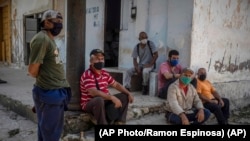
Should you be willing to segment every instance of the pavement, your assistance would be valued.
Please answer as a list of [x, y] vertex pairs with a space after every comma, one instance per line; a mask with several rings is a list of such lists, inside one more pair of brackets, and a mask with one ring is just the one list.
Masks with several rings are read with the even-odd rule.
[[[32, 113], [31, 109], [33, 105], [32, 90], [35, 79], [27, 75], [27, 68], [21, 68], [13, 66], [8, 66], [0, 63], [0, 79], [7, 81], [7, 83], [0, 84], [0, 104], [1, 104], [6, 107], [20, 115], [29, 119], [35, 122], [36, 120], [35, 114]], [[151, 95], [142, 95], [141, 92], [132, 92], [135, 98], [134, 99], [134, 103], [130, 104], [130, 107], [142, 107], [140, 108], [147, 107], [157, 107], [162, 106], [162, 105], [164, 101], [163, 100]], [[115, 93], [119, 92], [114, 89], [110, 89], [111, 93]], [[165, 123], [165, 120], [161, 121]]]
[[[1, 132], [0, 140], [4, 139], [9, 140], [13, 140], [17, 141], [17, 137], [21, 141], [23, 137], [29, 136], [30, 140], [35, 139], [36, 135], [36, 116], [31, 109], [33, 106], [32, 90], [35, 79], [27, 75], [27, 68], [21, 68], [13, 66], [8, 66], [0, 63], [0, 79], [8, 82], [6, 83], [0, 83], [0, 112], [5, 113], [5, 116], [1, 116], [0, 128]], [[141, 92], [131, 92], [134, 96], [134, 103], [130, 104], [130, 113], [137, 113], [137, 118], [130, 118], [133, 120], [128, 120], [126, 124], [135, 125], [141, 125], [156, 124], [161, 125], [166, 123], [164, 116], [164, 114], [159, 112], [154, 112], [161, 108], [164, 101], [163, 100], [151, 95], [142, 95]], [[150, 106], [152, 110], [145, 110], [147, 114], [142, 114], [139, 108], [145, 109]], [[12, 131], [14, 135], [17, 134], [15, 138], [8, 138], [8, 137]], [[116, 93], [119, 92], [113, 89], [110, 89], [111, 93]], [[15, 118], [13, 120], [13, 114]]]

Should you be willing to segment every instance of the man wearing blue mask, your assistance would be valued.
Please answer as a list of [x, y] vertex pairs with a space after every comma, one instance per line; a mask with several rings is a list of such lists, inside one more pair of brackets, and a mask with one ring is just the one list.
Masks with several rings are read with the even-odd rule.
[[202, 124], [209, 118], [210, 114], [211, 114], [209, 110], [204, 108], [203, 104], [195, 88], [189, 83], [193, 80], [192, 79], [194, 72], [189, 68], [184, 68], [181, 73], [179, 79], [178, 79], [170, 85], [168, 89], [168, 93], [166, 103], [166, 114], [165, 116], [168, 122], [172, 124], [181, 125], [191, 125], [189, 124], [197, 125]]
[[181, 71], [182, 67], [179, 63], [179, 52], [176, 50], [171, 50], [168, 55], [168, 59], [167, 61], [160, 64], [160, 67], [158, 73], [158, 93], [159, 93], [164, 90], [164, 86], [167, 86], [170, 82], [179, 78]]

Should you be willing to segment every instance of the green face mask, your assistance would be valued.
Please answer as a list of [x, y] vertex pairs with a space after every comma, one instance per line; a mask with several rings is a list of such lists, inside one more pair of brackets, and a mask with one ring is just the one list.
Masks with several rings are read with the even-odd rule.
[[181, 75], [180, 80], [181, 80], [183, 84], [187, 85], [191, 82], [191, 78], [190, 77], [182, 76]]

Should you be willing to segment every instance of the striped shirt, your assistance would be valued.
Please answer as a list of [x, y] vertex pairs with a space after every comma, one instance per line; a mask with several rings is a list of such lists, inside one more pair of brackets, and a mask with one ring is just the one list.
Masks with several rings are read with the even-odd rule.
[[95, 81], [95, 77], [97, 80], [98, 84], [101, 91], [107, 94], [109, 94], [108, 86], [111, 84], [113, 84], [115, 81], [111, 75], [106, 71], [105, 70], [101, 70], [101, 74], [98, 74], [93, 71], [89, 70], [92, 68], [87, 69], [82, 75], [80, 79], [80, 86], [81, 98], [80, 105], [81, 103], [81, 107], [84, 111], [86, 105], [93, 97], [89, 94], [87, 90], [90, 89], [97, 89], [96, 83]]

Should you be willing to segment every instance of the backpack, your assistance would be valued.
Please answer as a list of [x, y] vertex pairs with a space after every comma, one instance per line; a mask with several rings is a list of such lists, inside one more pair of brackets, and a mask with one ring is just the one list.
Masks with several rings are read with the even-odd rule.
[[[150, 41], [148, 39], [147, 44], [150, 50], [152, 57], [153, 55], [152, 49], [150, 45]], [[139, 42], [137, 45], [137, 53], [139, 57]], [[154, 63], [154, 70], [156, 67], [156, 63]]]

